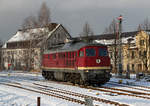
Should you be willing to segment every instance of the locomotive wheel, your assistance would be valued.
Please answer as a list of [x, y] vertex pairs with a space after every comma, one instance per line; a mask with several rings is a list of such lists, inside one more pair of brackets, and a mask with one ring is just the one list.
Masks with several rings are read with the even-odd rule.
[[80, 75], [81, 74], [74, 74], [74, 78], [75, 84], [80, 84], [80, 78], [81, 80]]
[[44, 71], [43, 70], [42, 75], [46, 80], [54, 80], [54, 77], [53, 72]]
[[64, 80], [65, 82], [69, 82], [70, 74], [69, 73], [65, 73], [65, 77]]
[[54, 76], [53, 72], [48, 72], [48, 79], [50, 80], [54, 80]]
[[46, 72], [44, 71], [42, 71], [42, 75], [46, 80]]
[[83, 82], [81, 79], [81, 77], [79, 73], [65, 73], [65, 77], [64, 81], [67, 82], [69, 82], [73, 84], [81, 84], [82, 86]]
[[46, 80], [48, 80], [48, 72], [45, 71], [45, 75], [44, 75]]

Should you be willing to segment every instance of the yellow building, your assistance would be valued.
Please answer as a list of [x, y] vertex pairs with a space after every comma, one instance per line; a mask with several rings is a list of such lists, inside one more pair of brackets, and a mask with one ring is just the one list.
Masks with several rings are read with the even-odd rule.
[[150, 73], [150, 36], [148, 31], [140, 31], [135, 35], [137, 36], [133, 37], [134, 43], [129, 44], [129, 41], [128, 43], [124, 45], [123, 50], [123, 62], [124, 70], [127, 70], [127, 68], [132, 72], [147, 72], [149, 71]]
[[[122, 64], [123, 72], [129, 71], [134, 73], [139, 72], [150, 72], [150, 31], [137, 31], [133, 32], [128, 32], [122, 33]], [[107, 45], [108, 47], [109, 54], [111, 59], [111, 63], [114, 71], [116, 72], [118, 65], [118, 46], [115, 40], [115, 35], [113, 34], [107, 34], [99, 36], [99, 37], [96, 41], [103, 44]], [[115, 67], [116, 65], [116, 69]]]

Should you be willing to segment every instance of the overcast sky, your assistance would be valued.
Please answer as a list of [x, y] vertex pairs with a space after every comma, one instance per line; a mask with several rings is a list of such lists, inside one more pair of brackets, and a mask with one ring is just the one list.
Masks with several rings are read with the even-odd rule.
[[30, 15], [36, 15], [43, 1], [45, 1], [50, 9], [51, 11], [51, 17], [53, 22], [56, 22], [62, 24], [69, 32], [72, 36], [76, 36], [83, 31], [82, 30], [82, 29], [85, 22], [88, 21], [95, 34], [99, 34], [103, 33], [104, 29], [109, 25], [113, 18], [117, 18], [120, 14], [122, 14], [124, 18], [123, 25], [123, 30], [126, 31], [133, 31], [137, 29], [138, 24], [142, 22], [145, 18], [150, 18], [150, 0], [0, 0], [0, 38], [4, 41], [8, 40], [9, 38], [15, 34], [18, 29], [20, 29], [24, 19]]

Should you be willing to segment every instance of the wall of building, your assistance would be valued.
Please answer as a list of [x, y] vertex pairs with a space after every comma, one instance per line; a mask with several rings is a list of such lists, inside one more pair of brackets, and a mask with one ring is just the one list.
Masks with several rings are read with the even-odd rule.
[[[40, 66], [40, 52], [39, 48], [34, 48], [31, 50], [23, 48], [21, 49], [2, 49], [2, 63], [3, 69], [10, 70], [8, 69], [17, 70], [25, 70], [27, 69], [27, 65], [29, 65], [29, 62], [31, 59], [31, 64], [33, 69], [38, 69]], [[30, 60], [29, 59], [30, 57]]]
[[[150, 47], [149, 38], [150, 34], [149, 36], [146, 32], [142, 31], [141, 31], [134, 37], [136, 38], [134, 38], [136, 42], [134, 43], [124, 43], [122, 46], [122, 55], [123, 71], [125, 72], [129, 70], [129, 71], [134, 73], [138, 72], [142, 72], [149, 71], [150, 73]], [[113, 66], [114, 67], [115, 67], [114, 64], [114, 45], [110, 45], [108, 46], [109, 48], [109, 53], [111, 58], [111, 62]], [[148, 68], [148, 69], [145, 68], [145, 64]]]

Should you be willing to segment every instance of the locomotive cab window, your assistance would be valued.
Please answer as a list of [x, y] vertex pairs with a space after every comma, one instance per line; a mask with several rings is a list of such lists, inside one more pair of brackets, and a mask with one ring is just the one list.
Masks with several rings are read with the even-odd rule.
[[103, 48], [99, 48], [99, 56], [108, 56], [108, 54], [107, 49]]
[[94, 48], [90, 48], [86, 49], [86, 56], [96, 56], [96, 52]]
[[79, 52], [79, 57], [83, 57], [84, 56], [84, 52], [82, 51]]

